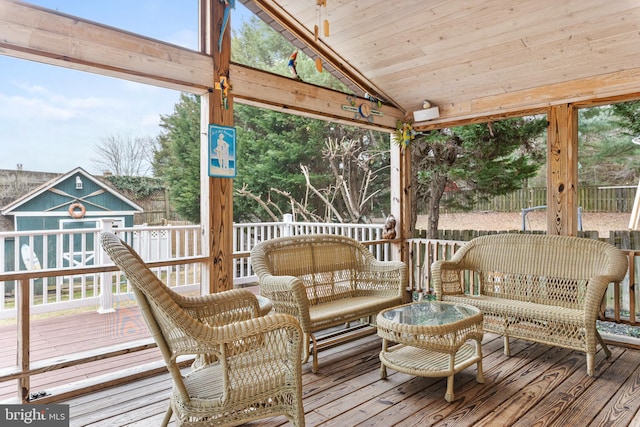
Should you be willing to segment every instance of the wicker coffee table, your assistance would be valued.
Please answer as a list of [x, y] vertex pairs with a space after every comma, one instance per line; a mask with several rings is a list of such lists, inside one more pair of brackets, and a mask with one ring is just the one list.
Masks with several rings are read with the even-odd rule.
[[[454, 401], [453, 385], [455, 374], [473, 364], [477, 363], [477, 383], [483, 383], [482, 358], [481, 342], [483, 335], [482, 325], [483, 317], [479, 309], [468, 305], [431, 301], [411, 303], [381, 311], [377, 317], [378, 335], [383, 338], [382, 350], [380, 354], [381, 366], [380, 374], [383, 379], [387, 377], [386, 367], [412, 375], [427, 377], [447, 377], [446, 402]], [[390, 348], [389, 343], [398, 343]]]

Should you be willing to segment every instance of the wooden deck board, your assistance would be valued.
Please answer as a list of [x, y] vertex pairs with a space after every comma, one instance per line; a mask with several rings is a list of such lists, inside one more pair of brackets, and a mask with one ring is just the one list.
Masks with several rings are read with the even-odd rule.
[[[31, 344], [30, 356], [32, 361], [37, 361], [67, 354], [89, 350], [151, 337], [137, 307], [124, 307], [113, 313], [100, 314], [94, 311], [90, 311], [55, 317], [32, 319], [30, 332]], [[150, 349], [145, 351], [129, 354], [124, 354], [118, 357], [63, 369], [33, 376], [31, 380], [32, 392], [43, 391], [60, 383], [59, 381], [72, 382], [138, 365], [151, 360], [162, 360], [158, 349]], [[0, 353], [0, 367], [9, 367], [14, 365], [16, 360], [17, 336], [15, 324], [0, 325], [0, 339], [3, 344]], [[0, 383], [0, 401], [15, 398], [17, 394], [16, 381]]]
[[[443, 400], [444, 392], [443, 385], [445, 380], [438, 378], [432, 378], [410, 377], [407, 381], [396, 386], [390, 391], [370, 400], [364, 404], [349, 410], [353, 414], [349, 417], [354, 421], [353, 425], [359, 423], [366, 422], [366, 418], [370, 413], [380, 425], [392, 425], [402, 422], [413, 413], [425, 411], [427, 406], [429, 406], [428, 412], [435, 411], [438, 415], [442, 415], [440, 410], [450, 411], [455, 408]], [[475, 369], [471, 367], [457, 375], [454, 382], [456, 399], [466, 389], [479, 385], [476, 381]], [[493, 338], [483, 342], [483, 351], [488, 354], [498, 351], [502, 352], [502, 340]], [[493, 362], [489, 362], [489, 366], [485, 366], [483, 371], [490, 367]], [[442, 409], [438, 409], [439, 403], [443, 403]], [[485, 360], [498, 361], [494, 358]], [[399, 376], [391, 380], [399, 379]]]
[[[586, 376], [586, 361], [582, 353], [516, 340], [512, 344], [513, 355], [508, 358], [502, 354], [502, 338], [488, 334], [483, 342], [485, 383], [479, 385], [475, 379], [475, 367], [470, 367], [457, 375], [455, 382], [455, 402], [447, 403], [444, 399], [446, 379], [414, 377], [390, 370], [387, 380], [379, 379], [379, 338], [372, 336], [321, 353], [320, 373], [312, 374], [308, 364], [304, 366], [304, 401], [307, 426], [419, 426], [442, 425], [480, 426], [512, 425], [523, 426], [559, 426], [632, 425], [640, 406], [635, 396], [640, 385], [640, 369], [637, 365], [639, 350], [612, 346], [613, 357], [607, 361], [599, 352], [597, 360], [597, 377]], [[72, 426], [139, 426], [158, 425], [166, 409], [170, 386], [168, 374], [152, 378], [65, 401], [70, 405]], [[287, 425], [285, 417], [274, 417], [246, 424], [253, 427], [269, 427]]]
[[[615, 359], [612, 364], [597, 365], [596, 374], [599, 375], [596, 380], [591, 383], [578, 398], [573, 401], [566, 409], [561, 412], [557, 422], [568, 426], [580, 424], [583, 419], [593, 420], [593, 425], [605, 425], [598, 422], [603, 413], [614, 414], [620, 412], [615, 409], [616, 401], [612, 399], [619, 390], [623, 389], [628, 380], [635, 382], [639, 381], [638, 360], [638, 352], [626, 351]], [[626, 419], [630, 420], [638, 411], [638, 405], [637, 398], [630, 398], [625, 400], [622, 407]], [[627, 422], [616, 422], [607, 425], [616, 425], [625, 426], [632, 425]], [[624, 408], [628, 405], [629, 409]]]
[[[610, 361], [605, 360], [596, 367], [596, 376], [592, 377], [587, 376], [585, 370], [579, 368], [585, 366], [577, 363], [569, 377], [560, 384], [549, 390], [540, 397], [535, 406], [529, 409], [528, 411], [513, 422], [514, 426], [528, 427], [536, 424], [542, 426], [547, 425], [546, 420], [560, 413], [570, 407], [576, 400], [581, 398], [584, 390], [590, 388], [593, 382], [602, 377], [601, 372], [609, 367], [622, 353], [622, 348], [611, 347], [612, 357]], [[559, 376], [558, 379], [562, 379], [565, 377]]]
[[[601, 350], [596, 356], [596, 377], [586, 376], [586, 359], [582, 353], [520, 340], [511, 340], [512, 357], [504, 357], [501, 336], [485, 334], [483, 349], [484, 384], [477, 384], [475, 364], [457, 374], [455, 380], [455, 399], [451, 404], [444, 401], [446, 379], [415, 377], [389, 369], [387, 380], [380, 379], [380, 339], [374, 335], [320, 352], [320, 373], [312, 374], [309, 363], [303, 366], [303, 394], [307, 426], [429, 426], [433, 425], [486, 426], [557, 426], [636, 425], [640, 419], [640, 399], [636, 399], [640, 386], [640, 350], [610, 345], [613, 357], [606, 360]], [[159, 424], [167, 408], [171, 384], [167, 373], [115, 387], [98, 389], [92, 393], [61, 401], [70, 405], [71, 426], [122, 426], [145, 427]], [[141, 327], [133, 312], [128, 312], [126, 316], [106, 318], [94, 313], [63, 319], [33, 322], [32, 338], [38, 343], [32, 354], [36, 359], [51, 357], [50, 348], [63, 353], [67, 337], [72, 343], [70, 347], [85, 350], [123, 341], [128, 336], [138, 339], [147, 333], [133, 330]], [[157, 356], [157, 348], [37, 376], [32, 379], [33, 391], [67, 381], [83, 378], [148, 362], [151, 354]], [[271, 427], [287, 425], [285, 417], [274, 417], [246, 424], [253, 427]], [[15, 397], [15, 380], [0, 384], [0, 400]], [[0, 328], [0, 337], [12, 336], [5, 325]], [[15, 354], [3, 348], [2, 354], [14, 358]], [[124, 322], [134, 326], [121, 327], [123, 317], [128, 319]]]
[[[640, 380], [640, 368], [636, 370], [638, 351], [612, 346], [613, 356], [610, 360], [599, 359], [597, 377], [587, 377], [584, 355], [580, 353], [521, 341], [513, 341], [514, 354], [509, 359], [502, 354], [501, 338], [489, 335], [483, 346], [486, 384], [476, 384], [474, 366], [456, 375], [456, 400], [451, 403], [444, 402], [445, 380], [436, 378], [420, 378], [391, 371], [387, 380], [379, 380], [379, 365], [376, 361], [379, 342], [375, 335], [347, 345], [332, 354], [321, 353], [320, 372], [314, 376], [306, 365], [304, 371], [304, 397], [307, 426], [334, 425], [389, 425], [414, 426], [454, 424], [467, 426], [520, 425], [599, 425], [603, 419], [615, 425], [630, 425], [640, 406], [632, 398]], [[167, 404], [160, 399], [150, 402], [153, 389], [149, 388], [149, 396], [131, 397], [141, 390], [133, 385], [119, 388], [118, 398], [127, 404], [112, 401], [109, 411], [117, 414], [107, 418], [89, 414], [90, 418], [75, 417], [78, 399], [70, 399], [72, 425], [112, 426], [117, 425], [156, 425], [162, 418]], [[253, 426], [277, 426], [287, 424], [284, 417], [275, 417], [249, 424]], [[95, 406], [100, 401], [92, 401], [93, 412], [105, 413]], [[127, 395], [141, 403], [137, 405], [128, 403]], [[615, 391], [610, 390], [611, 378], [621, 378], [613, 382]], [[157, 397], [163, 393], [155, 389]], [[94, 424], [85, 423], [93, 418]], [[168, 377], [166, 388], [168, 397]]]

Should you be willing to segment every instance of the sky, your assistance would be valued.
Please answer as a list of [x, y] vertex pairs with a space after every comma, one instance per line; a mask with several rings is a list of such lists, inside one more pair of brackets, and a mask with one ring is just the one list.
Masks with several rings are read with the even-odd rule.
[[[171, 114], [180, 94], [176, 91], [48, 65], [0, 55], [0, 169], [16, 170], [20, 163], [23, 170], [65, 173], [79, 166], [94, 174], [103, 174], [101, 168], [94, 163], [97, 158], [96, 147], [105, 139], [113, 136], [126, 138], [155, 137], [160, 133], [160, 116]], [[197, 46], [198, 1], [191, 0], [29, 0], [33, 4], [195, 50]], [[253, 15], [237, 2], [232, 13], [232, 27], [236, 27]]]

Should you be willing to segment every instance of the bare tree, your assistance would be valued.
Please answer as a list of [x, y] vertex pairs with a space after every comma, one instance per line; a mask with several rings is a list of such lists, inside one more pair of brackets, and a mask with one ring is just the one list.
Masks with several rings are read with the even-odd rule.
[[94, 165], [104, 171], [108, 171], [117, 176], [146, 176], [151, 172], [152, 168], [153, 155], [157, 148], [157, 143], [153, 137], [136, 137], [117, 135], [111, 135], [100, 139], [102, 141], [94, 148], [99, 158], [93, 159]]
[[[276, 221], [278, 217], [282, 212], [271, 198], [272, 193], [286, 199], [294, 216], [301, 217], [306, 221], [326, 221], [333, 218], [338, 222], [361, 222], [368, 212], [367, 205], [381, 189], [372, 190], [372, 182], [377, 178], [379, 170], [371, 168], [377, 163], [373, 160], [386, 152], [370, 150], [362, 140], [344, 138], [340, 140], [329, 138], [325, 141], [323, 157], [328, 163], [333, 181], [322, 189], [312, 182], [312, 178], [308, 165], [299, 165], [306, 182], [306, 194], [303, 200], [296, 200], [289, 192], [272, 187], [264, 200], [258, 195], [253, 194], [246, 186], [236, 191], [239, 195], [253, 199], [265, 210], [272, 220]], [[313, 196], [320, 201], [320, 205], [324, 206], [324, 213], [313, 212], [312, 207], [319, 205], [308, 203]]]
[[272, 192], [285, 198], [291, 207], [291, 211], [294, 216], [300, 216], [306, 221], [320, 222], [324, 219], [310, 211], [309, 206], [294, 199], [291, 193], [281, 190], [272, 187], [267, 195], [267, 199], [263, 200], [260, 196], [254, 194], [248, 190], [246, 184], [240, 189], [235, 190], [238, 195], [251, 198], [261, 206], [273, 221], [277, 221], [283, 217], [284, 212], [279, 208], [278, 204], [271, 200], [271, 194]]
[[270, 197], [265, 201], [260, 198], [259, 196], [255, 195], [248, 190], [246, 184], [240, 189], [236, 189], [236, 193], [242, 196], [248, 197], [252, 199], [258, 203], [265, 211], [273, 221], [278, 221], [278, 215], [274, 211], [275, 209], [282, 218], [282, 212], [277, 205], [270, 201]]
[[[328, 138], [323, 151], [323, 158], [328, 160], [334, 183], [332, 187], [325, 189], [325, 195], [322, 199], [328, 208], [331, 207], [331, 213], [339, 218], [340, 223], [345, 221], [337, 213], [335, 206], [335, 200], [340, 200], [345, 212], [343, 216], [348, 218], [348, 222], [360, 222], [367, 213], [366, 204], [381, 191], [379, 190], [371, 190], [371, 184], [376, 179], [378, 171], [371, 168], [375, 165], [374, 158], [383, 154], [383, 152], [373, 150], [364, 144], [362, 138], [358, 139], [341, 138], [341, 140]], [[319, 192], [311, 185], [308, 174], [302, 168], [307, 180], [307, 187], [319, 196]]]

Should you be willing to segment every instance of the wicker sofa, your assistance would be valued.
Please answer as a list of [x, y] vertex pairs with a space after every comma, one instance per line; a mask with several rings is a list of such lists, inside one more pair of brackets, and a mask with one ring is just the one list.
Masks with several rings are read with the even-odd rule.
[[588, 375], [593, 376], [597, 341], [601, 344], [606, 355], [610, 358], [610, 353], [596, 329], [596, 321], [603, 297], [609, 283], [623, 280], [629, 266], [624, 253], [608, 243], [577, 237], [527, 234], [498, 234], [474, 238], [459, 249], [449, 261], [438, 261], [432, 264], [434, 290], [439, 300], [469, 304], [478, 307], [484, 313], [484, 330], [504, 335], [504, 354], [510, 356], [509, 337], [519, 338], [586, 352]]
[[[377, 261], [367, 248], [354, 239], [335, 235], [299, 235], [268, 240], [257, 244], [251, 252], [252, 266], [259, 279], [261, 295], [271, 299], [275, 311], [291, 315], [298, 319], [307, 342], [303, 363], [307, 363], [311, 350], [313, 354], [312, 372], [318, 372], [317, 352], [320, 345], [314, 333], [328, 328], [365, 319], [373, 319], [383, 309], [403, 304], [406, 294], [406, 265], [399, 261]], [[341, 333], [337, 338], [338, 342], [350, 339]], [[328, 346], [337, 343], [334, 338]], [[375, 333], [374, 328], [367, 333]], [[362, 336], [362, 331], [355, 334]]]

